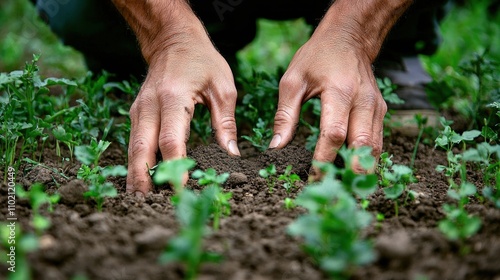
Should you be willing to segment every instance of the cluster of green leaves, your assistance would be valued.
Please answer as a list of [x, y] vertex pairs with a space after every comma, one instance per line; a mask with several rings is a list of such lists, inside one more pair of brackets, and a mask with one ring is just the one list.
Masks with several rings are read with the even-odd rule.
[[12, 239], [11, 228], [12, 224], [4, 223], [0, 223], [0, 260], [3, 264], [7, 264], [11, 267], [9, 262], [14, 246], [15, 258], [15, 266], [12, 271], [8, 272], [6, 279], [13, 280], [19, 280], [32, 279], [30, 267], [30, 263], [28, 259], [28, 253], [37, 250], [39, 246], [39, 242], [38, 237], [33, 234], [23, 232], [17, 222], [15, 223], [14, 236]]
[[398, 200], [400, 196], [406, 193], [404, 200], [404, 204], [406, 205], [408, 198], [413, 198], [412, 199], [416, 197], [416, 193], [409, 189], [409, 184], [416, 182], [416, 179], [413, 175], [412, 169], [405, 165], [393, 164], [392, 157], [386, 152], [381, 154], [379, 164], [379, 168], [380, 176], [379, 185], [383, 188], [385, 196], [388, 199], [394, 200], [395, 210], [396, 217], [398, 216], [399, 210], [399, 202]]
[[75, 147], [75, 154], [77, 158], [82, 164], [77, 173], [77, 178], [82, 180], [89, 185], [88, 190], [83, 196], [93, 198], [96, 202], [98, 211], [102, 211], [102, 207], [107, 196], [108, 197], [113, 197], [117, 196], [117, 191], [112, 183], [106, 181], [109, 176], [127, 176], [127, 169], [121, 165], [101, 167], [98, 163], [101, 156], [111, 143], [103, 140], [97, 141], [93, 138], [90, 145], [83, 145]]
[[28, 199], [32, 208], [33, 213], [31, 223], [32, 226], [40, 236], [46, 229], [48, 229], [51, 225], [50, 219], [44, 216], [40, 212], [42, 205], [48, 205], [49, 212], [54, 211], [52, 206], [58, 202], [60, 198], [59, 194], [50, 195], [45, 192], [45, 188], [42, 184], [36, 183], [30, 187], [28, 191], [25, 191], [23, 187], [19, 185], [16, 186], [16, 194], [19, 198], [23, 198]]
[[188, 189], [183, 188], [183, 175], [196, 165], [195, 161], [191, 159], [178, 159], [160, 163], [155, 171], [153, 179], [156, 184], [162, 184], [169, 183], [175, 188], [175, 194], [172, 198], [172, 202], [176, 208], [176, 215], [181, 227], [180, 231], [177, 236], [171, 239], [159, 260], [164, 263], [175, 261], [183, 263], [186, 267], [186, 279], [195, 279], [198, 273], [200, 266], [205, 262], [217, 262], [221, 260], [221, 256], [217, 254], [205, 251], [203, 248], [203, 238], [210, 232], [207, 226], [210, 219], [213, 219], [213, 227], [216, 231], [219, 227], [221, 216], [230, 215], [230, 207], [229, 200], [233, 194], [223, 192], [221, 186], [227, 179], [229, 174], [225, 173], [218, 176], [213, 168], [205, 171], [197, 170], [191, 175], [198, 180], [199, 184], [206, 187], [198, 194]]
[[430, 101], [440, 108], [449, 109], [453, 109], [462, 115], [470, 121], [468, 129], [480, 129], [484, 125], [499, 123], [500, 118], [492, 113], [492, 109], [488, 105], [494, 102], [500, 102], [500, 74], [498, 70], [499, 64], [498, 62], [489, 58], [486, 50], [479, 54], [475, 52], [471, 58], [464, 61], [455, 72], [451, 70], [445, 73], [429, 85], [429, 95]]
[[249, 77], [243, 77], [239, 79], [245, 93], [241, 102], [236, 108], [236, 115], [239, 127], [243, 124], [248, 124], [253, 125], [253, 135], [249, 136], [243, 136], [243, 138], [251, 142], [259, 150], [264, 151], [270, 142], [272, 134], [271, 126], [273, 122], [278, 96], [279, 80], [282, 74], [282, 70], [278, 70], [278, 72], [274, 75], [263, 72], [253, 72], [253, 75]]
[[[130, 122], [127, 117], [128, 105], [123, 99], [112, 97], [111, 92], [118, 91], [130, 95], [136, 92], [138, 85], [134, 83], [124, 82], [120, 83], [108, 82], [109, 74], [105, 73], [96, 78], [90, 73], [81, 81], [51, 78], [41, 79], [37, 63], [39, 56], [34, 56], [32, 61], [27, 63], [24, 70], [7, 73], [0, 73], [0, 115], [4, 119], [0, 128], [0, 161], [5, 167], [10, 166], [19, 167], [20, 160], [28, 154], [30, 159], [39, 161], [47, 141], [56, 146], [56, 154], [60, 156], [62, 160], [72, 159], [75, 147], [94, 138], [105, 137], [109, 134], [119, 143], [126, 146], [130, 128]], [[115, 119], [111, 114], [122, 115], [125, 120], [115, 125]], [[61, 143], [68, 148], [69, 159], [63, 157]], [[76, 99], [76, 105], [72, 102]]]
[[[479, 160], [478, 154], [471, 150], [466, 150], [466, 141], [473, 141], [476, 137], [480, 136], [481, 132], [476, 130], [466, 131], [461, 134], [456, 133], [449, 125], [450, 123], [442, 118], [441, 122], [444, 127], [439, 136], [435, 141], [437, 147], [445, 149], [447, 153], [448, 166], [439, 165], [436, 170], [444, 172], [448, 179], [449, 185], [448, 196], [457, 202], [454, 204], [445, 204], [443, 207], [446, 217], [439, 222], [439, 229], [451, 240], [459, 240], [462, 246], [462, 252], [466, 252], [465, 240], [476, 233], [481, 228], [481, 222], [480, 218], [469, 214], [465, 208], [469, 201], [469, 197], [477, 195], [477, 187], [472, 183], [467, 181], [467, 175], [466, 162], [473, 160]], [[452, 150], [455, 145], [462, 146], [462, 152], [455, 154]], [[455, 177], [460, 178], [457, 184]]]
[[291, 172], [293, 167], [290, 165], [287, 166], [282, 174], [278, 175], [276, 167], [273, 163], [267, 167], [263, 169], [259, 170], [259, 176], [266, 179], [266, 183], [268, 187], [268, 192], [271, 193], [273, 192], [277, 182], [279, 181], [283, 182], [283, 187], [288, 194], [292, 191], [292, 189], [296, 187], [296, 182], [300, 181], [300, 177], [296, 174]]
[[340, 168], [329, 163], [314, 163], [323, 172], [324, 176], [321, 182], [308, 185], [294, 202], [308, 210], [307, 214], [301, 216], [289, 226], [288, 233], [294, 236], [302, 237], [304, 241], [304, 250], [314, 258], [320, 268], [336, 279], [347, 278], [356, 266], [366, 264], [374, 260], [375, 256], [372, 244], [368, 241], [363, 239], [361, 235], [362, 230], [371, 224], [372, 216], [358, 204], [356, 197], [364, 199], [377, 190], [377, 176], [373, 174], [356, 174], [351, 167], [355, 158], [365, 170], [371, 169], [376, 160], [371, 156], [371, 149], [367, 147], [354, 150], [343, 148], [338, 152], [345, 162], [345, 168]]

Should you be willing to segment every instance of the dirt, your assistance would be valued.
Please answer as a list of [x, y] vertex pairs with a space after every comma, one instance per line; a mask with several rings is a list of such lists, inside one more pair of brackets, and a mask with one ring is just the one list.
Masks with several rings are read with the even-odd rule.
[[[70, 279], [82, 275], [90, 279], [182, 279], [184, 270], [180, 264], [159, 265], [158, 259], [167, 242], [179, 229], [170, 200], [173, 192], [167, 187], [158, 187], [143, 199], [125, 193], [125, 178], [116, 178], [112, 180], [119, 191], [118, 197], [106, 200], [102, 213], [97, 212], [95, 203], [82, 197], [87, 186], [76, 179], [77, 163], [62, 164], [53, 150], [46, 149], [43, 159], [44, 164], [64, 172], [68, 179], [41, 167], [23, 166], [17, 174], [17, 181], [28, 187], [35, 181], [44, 182], [49, 193], [59, 192], [62, 198], [51, 213], [42, 211], [51, 218], [52, 226], [40, 239], [41, 248], [28, 256], [34, 279]], [[305, 210], [298, 208], [286, 211], [282, 203], [287, 196], [295, 197], [307, 183], [312, 154], [304, 148], [303, 141], [298, 140], [284, 149], [259, 153], [246, 142], [240, 144], [242, 158], [230, 157], [216, 145], [196, 146], [189, 150], [188, 155], [196, 160], [200, 169], [212, 167], [219, 172], [230, 172], [230, 177], [223, 189], [233, 192], [231, 215], [221, 220], [220, 231], [214, 232], [205, 240], [206, 248], [223, 255], [224, 260], [217, 264], [203, 264], [199, 279], [328, 279], [301, 249], [300, 241], [286, 234], [286, 227]], [[393, 202], [385, 199], [381, 189], [371, 197], [369, 211], [385, 215], [383, 222], [375, 222], [364, 234], [374, 242], [378, 258], [373, 264], [357, 269], [352, 279], [500, 279], [500, 210], [474, 199], [467, 209], [481, 218], [483, 224], [478, 234], [466, 241], [470, 253], [460, 254], [460, 244], [447, 240], [437, 229], [437, 223], [444, 215], [441, 206], [450, 201], [446, 194], [448, 188], [447, 179], [435, 170], [436, 164], [446, 164], [445, 154], [421, 143], [415, 165], [418, 182], [411, 185], [411, 189], [420, 194], [416, 200], [400, 206], [399, 215], [395, 215]], [[269, 194], [265, 181], [258, 176], [258, 171], [273, 162], [281, 173], [289, 163], [302, 180], [289, 195], [281, 187]], [[395, 136], [386, 140], [384, 150], [392, 154], [394, 163], [409, 164], [416, 139]], [[105, 153], [102, 165], [125, 164], [125, 156], [122, 149], [113, 146]], [[31, 210], [27, 202], [19, 199], [16, 210], [23, 228], [30, 231], [29, 220]], [[471, 170], [468, 175], [470, 180], [480, 185], [481, 170]], [[6, 205], [7, 188], [4, 184], [0, 190], [0, 205]], [[197, 191], [201, 188], [190, 178], [187, 185]], [[0, 220], [5, 220], [7, 207], [1, 207]], [[4, 278], [7, 266], [2, 262], [0, 278]]]

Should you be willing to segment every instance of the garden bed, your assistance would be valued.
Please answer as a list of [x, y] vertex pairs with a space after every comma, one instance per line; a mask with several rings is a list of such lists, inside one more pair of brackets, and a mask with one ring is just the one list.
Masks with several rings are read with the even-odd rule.
[[[142, 200], [125, 192], [125, 178], [112, 179], [120, 195], [107, 199], [101, 212], [97, 212], [94, 201], [82, 198], [87, 186], [75, 178], [79, 164], [67, 162], [65, 169], [66, 179], [44, 168], [24, 164], [17, 173], [16, 180], [25, 185], [40, 182], [46, 184], [48, 193], [59, 192], [62, 198], [52, 212], [43, 212], [52, 220], [52, 225], [39, 239], [40, 249], [28, 255], [34, 279], [184, 279], [184, 267], [178, 263], [160, 264], [158, 260], [168, 241], [179, 229], [171, 199], [173, 191], [167, 187], [158, 187]], [[218, 173], [227, 172], [231, 175], [223, 188], [233, 193], [230, 216], [222, 219], [219, 231], [214, 232], [205, 239], [207, 249], [222, 254], [222, 263], [209, 263], [202, 266], [199, 279], [324, 279], [328, 278], [301, 248], [301, 241], [286, 234], [287, 225], [306, 211], [300, 207], [289, 210], [285, 209], [283, 202], [286, 197], [295, 197], [306, 185], [312, 154], [303, 148], [303, 141], [297, 140], [285, 149], [258, 153], [247, 141], [240, 144], [242, 158], [230, 157], [215, 145], [191, 147], [187, 155], [196, 160], [198, 169], [215, 168]], [[363, 234], [374, 242], [378, 259], [371, 264], [355, 270], [352, 279], [500, 279], [500, 211], [490, 203], [472, 199], [466, 208], [471, 213], [481, 218], [482, 226], [478, 233], [465, 242], [469, 252], [462, 255], [460, 243], [447, 240], [437, 227], [437, 222], [445, 217], [441, 205], [453, 202], [447, 195], [449, 185], [446, 177], [435, 170], [437, 164], [446, 165], [446, 153], [420, 143], [415, 163], [415, 176], [419, 181], [408, 186], [418, 194], [418, 198], [399, 207], [399, 215], [395, 217], [394, 202], [385, 198], [381, 189], [369, 198], [369, 212], [384, 214], [384, 221], [374, 221]], [[278, 186], [273, 193], [269, 193], [266, 181], [258, 175], [259, 170], [275, 163], [279, 173], [288, 165], [293, 165], [293, 172], [301, 177], [298, 187], [288, 194]], [[409, 165], [416, 139], [393, 135], [385, 141], [384, 150], [393, 155], [393, 162]], [[118, 146], [112, 146], [103, 155], [101, 166], [125, 163], [125, 155]], [[26, 200], [18, 200], [16, 212], [23, 228], [29, 228], [30, 206]], [[60, 160], [51, 149], [46, 149], [42, 162], [50, 167], [61, 168]], [[482, 170], [471, 168], [467, 173], [468, 180], [476, 184], [480, 194]], [[1, 189], [0, 204], [7, 205], [7, 190], [5, 184]], [[189, 179], [188, 188], [200, 189], [195, 180]], [[5, 220], [7, 209], [2, 209], [0, 220]], [[3, 262], [0, 268], [3, 274], [7, 267]]]

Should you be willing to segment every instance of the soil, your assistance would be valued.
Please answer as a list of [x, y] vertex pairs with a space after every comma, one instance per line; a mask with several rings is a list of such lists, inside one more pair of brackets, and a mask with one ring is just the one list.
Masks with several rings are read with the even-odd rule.
[[[159, 264], [158, 259], [167, 242], [179, 229], [170, 199], [173, 192], [167, 187], [158, 187], [145, 198], [138, 198], [125, 192], [125, 178], [111, 179], [119, 191], [117, 198], [107, 199], [102, 212], [97, 212], [95, 202], [82, 198], [87, 186], [75, 178], [79, 165], [72, 163], [61, 164], [54, 151], [47, 148], [43, 158], [44, 164], [62, 170], [68, 179], [41, 167], [23, 166], [17, 174], [17, 181], [28, 187], [34, 182], [44, 182], [48, 193], [59, 192], [62, 198], [51, 213], [44, 211], [51, 219], [52, 225], [40, 239], [40, 249], [28, 255], [34, 279], [72, 279], [78, 275], [89, 279], [183, 279], [184, 268], [179, 264]], [[231, 215], [222, 219], [220, 229], [205, 239], [207, 249], [222, 254], [224, 259], [220, 264], [203, 264], [199, 279], [328, 279], [301, 249], [300, 241], [286, 234], [286, 226], [306, 210], [298, 208], [286, 210], [282, 203], [287, 196], [295, 197], [307, 183], [312, 154], [304, 148], [304, 141], [296, 140], [285, 149], [259, 153], [246, 142], [240, 143], [242, 158], [230, 157], [216, 145], [193, 146], [187, 154], [196, 160], [200, 169], [212, 167], [219, 172], [230, 172], [230, 177], [223, 189], [233, 192]], [[452, 201], [447, 198], [448, 180], [435, 170], [436, 164], [446, 164], [445, 153], [421, 143], [415, 164], [418, 181], [409, 187], [420, 195], [417, 199], [399, 208], [399, 215], [395, 216], [394, 203], [385, 199], [381, 189], [371, 197], [369, 211], [385, 215], [383, 222], [375, 222], [364, 234], [374, 242], [378, 258], [374, 263], [356, 270], [352, 279], [500, 279], [500, 210], [488, 203], [472, 200], [467, 210], [481, 218], [483, 224], [478, 234], [466, 241], [470, 253], [460, 254], [460, 244], [447, 240], [437, 228], [438, 221], [443, 218], [442, 204]], [[269, 194], [266, 182], [258, 176], [258, 171], [273, 162], [281, 173], [289, 165], [293, 165], [293, 171], [302, 178], [298, 188], [288, 195], [281, 187]], [[396, 135], [386, 140], [384, 150], [392, 154], [394, 163], [409, 164], [416, 139]], [[121, 148], [113, 145], [104, 155], [101, 165], [125, 164], [125, 155]], [[27, 201], [18, 200], [17, 211], [23, 229], [30, 231], [29, 220], [31, 210]], [[470, 169], [469, 179], [481, 188], [481, 171]], [[0, 187], [0, 205], [7, 205], [7, 186]], [[4, 278], [7, 267], [3, 262], [0, 266], [0, 278]], [[189, 179], [188, 187], [199, 190], [195, 180]], [[5, 220], [7, 207], [1, 207], [0, 220]]]

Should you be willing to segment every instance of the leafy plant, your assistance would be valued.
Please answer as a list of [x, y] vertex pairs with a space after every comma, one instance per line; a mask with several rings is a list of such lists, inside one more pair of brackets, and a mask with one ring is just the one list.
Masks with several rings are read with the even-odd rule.
[[295, 185], [297, 181], [300, 181], [300, 177], [296, 174], [295, 173], [291, 173], [292, 167], [291, 165], [288, 165], [285, 170], [283, 174], [281, 174], [278, 178], [279, 181], [284, 181], [283, 186], [288, 194], [289, 193], [290, 193], [292, 189], [296, 187]]
[[176, 212], [177, 220], [181, 223], [181, 228], [178, 234], [170, 240], [164, 252], [160, 257], [160, 262], [165, 263], [176, 261], [183, 263], [186, 268], [185, 279], [195, 279], [198, 273], [200, 266], [205, 262], [215, 262], [220, 261], [221, 257], [217, 254], [207, 252], [203, 250], [203, 237], [208, 234], [207, 223], [214, 214], [215, 206], [218, 202], [215, 200], [220, 197], [217, 192], [217, 185], [225, 181], [227, 178], [224, 174], [217, 176], [214, 171], [200, 172], [196, 172], [199, 177], [201, 182], [210, 185], [198, 195], [192, 191], [182, 187], [183, 177], [185, 173], [197, 164], [191, 159], [186, 158], [162, 162], [157, 168], [153, 178], [156, 184], [160, 184], [169, 183], [174, 186], [176, 193], [172, 200], [176, 208]]
[[41, 214], [40, 211], [41, 206], [47, 204], [49, 212], [52, 212], [53, 206], [55, 204], [59, 201], [60, 197], [58, 194], [50, 195], [46, 193], [43, 185], [37, 183], [30, 187], [29, 191], [25, 191], [23, 187], [19, 185], [16, 186], [16, 193], [18, 197], [28, 199], [32, 208], [33, 214], [31, 224], [37, 233], [40, 235], [47, 229], [49, 228], [51, 224], [50, 220]]
[[94, 138], [89, 145], [81, 146], [77, 146], [75, 149], [75, 155], [82, 164], [77, 173], [77, 178], [81, 179], [89, 185], [89, 190], [83, 194], [87, 198], [93, 198], [96, 202], [98, 211], [102, 211], [102, 207], [107, 197], [117, 197], [117, 191], [113, 184], [106, 181], [109, 176], [127, 176], [127, 169], [121, 165], [102, 167], [98, 165], [99, 160], [104, 151], [108, 148], [111, 143], [109, 142], [100, 140], [98, 143]]
[[321, 182], [308, 185], [294, 202], [298, 205], [307, 209], [308, 213], [301, 216], [288, 227], [288, 233], [294, 236], [298, 236], [304, 238], [304, 250], [314, 258], [318, 265], [322, 269], [335, 279], [346, 278], [351, 274], [356, 266], [366, 264], [374, 260], [375, 256], [371, 243], [361, 238], [361, 231], [368, 226], [372, 219], [371, 215], [357, 204], [356, 195], [365, 198], [377, 190], [377, 177], [373, 174], [358, 174], [352, 171], [352, 163], [356, 160], [364, 169], [371, 169], [376, 160], [370, 155], [371, 149], [367, 147], [354, 150], [343, 147], [338, 153], [345, 161], [345, 168], [340, 168], [330, 163], [314, 163], [324, 175]]
[[254, 133], [252, 136], [242, 136], [244, 139], [252, 143], [252, 145], [262, 152], [266, 150], [268, 147], [271, 140], [272, 133], [272, 129], [268, 128], [268, 123], [267, 123], [260, 118], [259, 118], [257, 122], [256, 127], [252, 129]]
[[276, 173], [276, 166], [273, 164], [272, 164], [270, 165], [264, 169], [259, 170], [259, 176], [266, 179], [266, 181], [268, 188], [269, 193], [273, 193], [277, 178]]
[[375, 256], [371, 243], [361, 239], [361, 231], [369, 225], [372, 218], [369, 213], [359, 208], [353, 195], [343, 187], [343, 183], [328, 173], [320, 183], [308, 185], [295, 201], [297, 205], [307, 209], [308, 213], [301, 216], [288, 227], [288, 233], [294, 236], [298, 236], [304, 239], [304, 251], [312, 256], [320, 268], [336, 279], [347, 278], [356, 266], [366, 264], [374, 260]]
[[[15, 223], [0, 223], [0, 260], [4, 264], [8, 265], [7, 269], [9, 272], [5, 274], [7, 279], [12, 280], [17, 280], [32, 279], [31, 271], [27, 254], [38, 249], [39, 245], [38, 239], [35, 235], [22, 232], [21, 228]], [[12, 260], [12, 256], [14, 257], [14, 261]]]
[[204, 193], [209, 196], [208, 199], [213, 201], [212, 210], [211, 210], [213, 218], [213, 226], [214, 230], [219, 230], [220, 218], [223, 216], [230, 216], [231, 206], [229, 200], [232, 196], [232, 192], [224, 192], [220, 186], [226, 181], [229, 176], [229, 173], [224, 173], [220, 175], [217, 175], [215, 169], [210, 168], [205, 171], [199, 170], [195, 170], [191, 176], [196, 179], [198, 179], [198, 183], [203, 186], [207, 186]]
[[405, 205], [409, 197], [413, 198], [417, 196], [414, 191], [408, 190], [408, 184], [416, 182], [416, 178], [413, 175], [412, 169], [404, 165], [393, 164], [392, 159], [391, 161], [392, 156], [389, 156], [386, 152], [381, 154], [380, 158], [379, 167], [380, 176], [379, 185], [384, 188], [384, 193], [386, 198], [394, 201], [395, 209], [395, 215], [398, 216], [399, 210], [399, 204], [398, 199], [402, 194], [406, 193], [406, 196], [404, 200]]
[[288, 197], [284, 199], [284, 205], [285, 209], [289, 210], [295, 208], [296, 206], [295, 201], [292, 199]]

